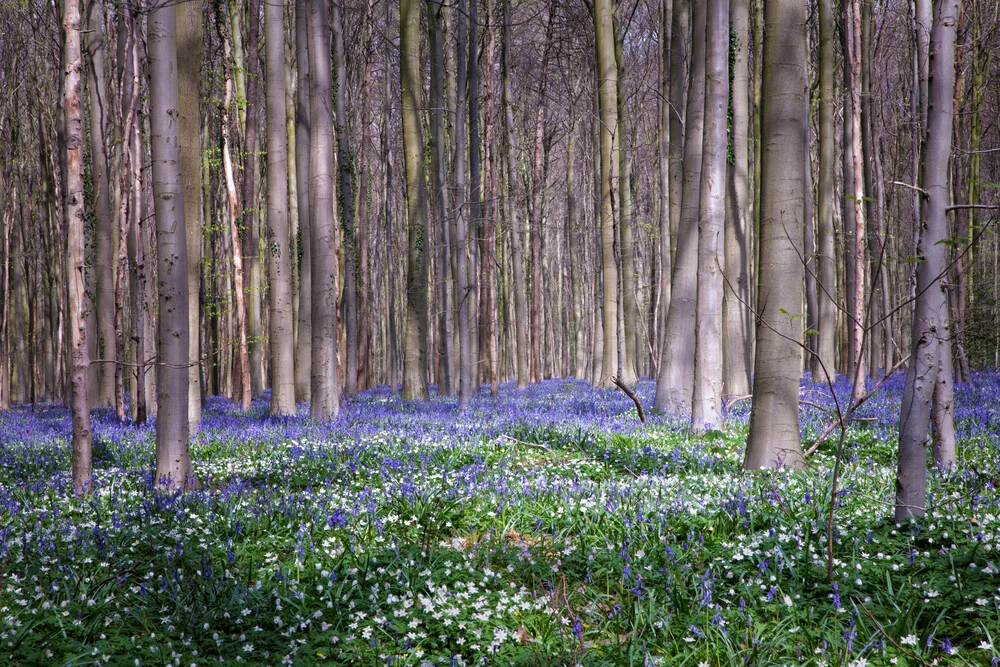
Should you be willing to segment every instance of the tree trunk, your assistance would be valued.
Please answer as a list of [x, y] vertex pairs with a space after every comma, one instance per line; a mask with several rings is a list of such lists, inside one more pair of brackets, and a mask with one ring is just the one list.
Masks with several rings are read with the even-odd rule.
[[786, 467], [801, 468], [806, 464], [801, 451], [798, 411], [799, 384], [802, 368], [802, 326], [788, 314], [801, 312], [803, 293], [802, 234], [805, 191], [804, 100], [806, 85], [806, 6], [798, 0], [773, 0], [764, 6], [764, 31], [762, 97], [766, 101], [761, 119], [761, 136], [765, 138], [761, 148], [760, 254], [757, 338], [752, 409], [744, 468]]
[[751, 350], [750, 253], [750, 231], [747, 215], [749, 208], [749, 149], [748, 134], [750, 126], [749, 110], [750, 48], [749, 0], [734, 0], [731, 5], [733, 34], [735, 41], [732, 78], [732, 140], [733, 162], [728, 174], [728, 198], [726, 204], [725, 251], [725, 282], [723, 298], [723, 395], [732, 397], [750, 393]]
[[695, 430], [721, 429], [722, 425], [723, 359], [722, 321], [723, 293], [724, 230], [723, 225], [725, 215], [727, 159], [727, 116], [729, 93], [728, 49], [729, 43], [729, 0], [710, 0], [708, 4], [705, 36], [706, 44], [704, 130], [700, 209], [698, 229], [697, 308], [695, 333], [696, 351], [691, 423]]
[[232, 37], [225, 32], [225, 26], [221, 19], [217, 26], [224, 49], [225, 93], [221, 111], [222, 157], [227, 203], [226, 216], [232, 265], [232, 289], [235, 325], [235, 352], [233, 400], [245, 411], [249, 409], [251, 401], [250, 366], [248, 345], [246, 304], [244, 286], [244, 259], [238, 225], [240, 214], [240, 207], [235, 181], [230, 124], [230, 117], [232, 105], [234, 72], [230, 65], [232, 42]]
[[64, 157], [66, 168], [63, 208], [67, 231], [66, 244], [66, 268], [71, 350], [72, 476], [74, 489], [78, 495], [85, 495], [91, 492], [92, 472], [91, 449], [92, 438], [88, 400], [88, 371], [90, 363], [87, 344], [85, 283], [84, 276], [84, 226], [83, 137], [81, 103], [81, 73], [83, 68], [81, 51], [80, 8], [77, 0], [68, 0], [63, 6], [63, 58], [64, 64], [63, 107], [65, 130]]
[[245, 126], [242, 193], [242, 206], [240, 217], [245, 236], [243, 242], [245, 273], [246, 324], [250, 378], [250, 394], [258, 397], [264, 391], [264, 335], [262, 323], [262, 295], [264, 290], [262, 276], [260, 219], [257, 201], [258, 183], [260, 175], [257, 160], [260, 118], [257, 92], [260, 81], [259, 37], [260, 25], [258, 0], [247, 0], [249, 48], [246, 53], [247, 83], [245, 103], [238, 109], [246, 114]]
[[620, 351], [620, 380], [627, 384], [633, 384], [638, 380], [637, 365], [637, 334], [639, 325], [636, 289], [635, 249], [633, 227], [633, 203], [631, 177], [630, 143], [634, 143], [634, 137], [630, 137], [626, 125], [626, 115], [624, 81], [627, 72], [624, 63], [623, 39], [617, 21], [614, 21], [615, 53], [618, 70], [616, 85], [617, 113], [618, 126], [615, 131], [619, 150], [617, 156], [618, 175], [616, 183], [619, 209], [617, 237], [621, 272], [619, 284], [621, 291], [619, 318], [621, 330], [618, 343]]
[[347, 92], [348, 85], [346, 55], [344, 44], [344, 31], [341, 0], [332, 2], [333, 45], [335, 68], [335, 97], [337, 129], [336, 133], [340, 188], [339, 197], [343, 229], [344, 293], [344, 311], [346, 342], [346, 364], [344, 369], [343, 388], [346, 396], [352, 396], [357, 392], [358, 372], [358, 319], [357, 306], [356, 253], [354, 209], [353, 158], [350, 142], [350, 133], [348, 125]]
[[471, 355], [471, 335], [470, 306], [472, 295], [468, 264], [468, 227], [465, 209], [466, 197], [466, 183], [467, 93], [466, 51], [467, 47], [466, 0], [459, 0], [457, 12], [456, 77], [455, 157], [454, 164], [456, 186], [455, 191], [455, 213], [453, 217], [455, 245], [453, 249], [458, 305], [459, 333], [459, 409], [464, 410], [469, 405], [473, 388], [473, 359]]
[[114, 223], [111, 204], [109, 166], [105, 146], [105, 134], [109, 119], [107, 111], [111, 109], [105, 81], [105, 61], [106, 43], [103, 27], [102, 4], [96, 0], [88, 0], [86, 45], [90, 64], [88, 89], [91, 152], [91, 172], [96, 220], [96, 252], [92, 269], [96, 275], [96, 294], [95, 313], [97, 322], [95, 347], [97, 360], [96, 377], [98, 384], [96, 388], [97, 405], [91, 407], [106, 407], [115, 405], [115, 374], [116, 362], [114, 311], [114, 266], [113, 231]]
[[446, 103], [444, 92], [445, 64], [444, 4], [429, 2], [427, 8], [430, 20], [431, 70], [431, 178], [435, 196], [437, 227], [435, 288], [438, 314], [438, 394], [449, 395], [454, 393], [452, 344], [454, 336], [452, 317], [453, 310], [449, 254], [449, 218], [451, 214], [447, 174], [445, 125]]
[[310, 399], [312, 320], [311, 293], [312, 276], [311, 267], [312, 245], [311, 241], [310, 176], [310, 159], [311, 131], [309, 113], [309, 100], [310, 88], [307, 17], [308, 0], [295, 0], [295, 47], [297, 70], [297, 82], [295, 116], [295, 155], [297, 186], [297, 198], [299, 222], [299, 246], [301, 250], [299, 273], [299, 306], [298, 335], [295, 352], [295, 372], [296, 400], [301, 402]]
[[[659, 194], [657, 231], [658, 237], [656, 273], [658, 277], [657, 294], [651, 332], [655, 335], [653, 349], [654, 373], [657, 373], [662, 353], [666, 314], [670, 301], [672, 256], [671, 215], [674, 204], [670, 187], [670, 145], [672, 122], [671, 95], [671, 56], [674, 45], [671, 24], [673, 0], [660, 0], [659, 11], [660, 48], [659, 67], [658, 133], [657, 156]], [[684, 0], [675, 0], [679, 4]]]
[[311, 347], [310, 418], [319, 421], [328, 421], [337, 416], [340, 406], [339, 361], [339, 336], [337, 316], [338, 275], [337, 250], [337, 208], [333, 159], [334, 135], [331, 87], [330, 38], [325, 0], [309, 0], [307, 18], [311, 105], [310, 122], [311, 153], [310, 160], [310, 217], [312, 252], [311, 281], [312, 336]]
[[596, 45], [598, 101], [598, 116], [600, 127], [600, 225], [601, 233], [603, 288], [603, 342], [602, 367], [597, 385], [604, 388], [615, 386], [612, 380], [619, 372], [617, 338], [618, 322], [618, 274], [615, 259], [615, 247], [614, 200], [615, 196], [617, 152], [616, 132], [618, 127], [617, 110], [617, 82], [618, 70], [615, 54], [615, 35], [613, 21], [613, 0], [595, 0], [594, 9]]
[[271, 401], [270, 409], [271, 415], [295, 415], [293, 318], [292, 313], [292, 268], [288, 216], [287, 142], [286, 125], [285, 88], [284, 3], [266, 2], [265, 7], [266, 86], [267, 120], [267, 219], [270, 232], [268, 245], [269, 287], [269, 329]]
[[[523, 235], [520, 206], [515, 199], [516, 172], [514, 119], [510, 75], [510, 49], [511, 40], [509, 0], [504, 0], [503, 5], [501, 70], [504, 116], [504, 161], [507, 177], [507, 214], [510, 226], [514, 305], [515, 345], [517, 388], [522, 389], [527, 387], [532, 378], [529, 366], [529, 352], [528, 345], [529, 333], [527, 285], [525, 278], [525, 267]], [[535, 339], [540, 332], [535, 331]]]
[[[946, 286], [941, 280], [947, 269], [948, 247], [943, 243], [949, 234], [946, 212], [949, 201], [948, 175], [952, 133], [955, 43], [960, 7], [960, 0], [944, 0], [935, 5], [935, 16], [931, 35], [927, 119], [921, 186], [926, 195], [921, 207], [920, 232], [917, 255], [922, 260], [916, 265], [917, 295], [912, 324], [912, 354], [907, 371], [900, 413], [899, 461], [897, 470], [895, 520], [899, 523], [924, 516], [926, 511], [926, 446], [932, 401], [938, 403], [934, 388], [944, 370], [942, 363], [942, 349], [950, 344], [949, 318]], [[953, 452], [942, 452], [939, 458], [942, 465], [949, 466], [954, 463]]]
[[817, 304], [815, 353], [810, 360], [813, 379], [833, 380], [836, 368], [835, 361], [837, 307], [836, 260], [834, 222], [835, 179], [834, 174], [836, 160], [834, 105], [834, 74], [835, 70], [833, 0], [819, 0], [819, 98], [818, 111], [819, 133], [819, 174], [817, 198], [817, 250], [815, 264], [817, 283]]
[[[669, 147], [669, 186], [671, 258], [671, 271], [665, 275], [665, 279], [671, 280], [681, 215], [681, 210], [685, 137], [685, 117], [689, 78], [688, 74], [691, 52], [691, 15], [690, 0], [672, 0], [670, 38], [670, 79], [669, 102], [670, 110]], [[663, 324], [665, 328], [669, 303], [664, 305]]]
[[427, 295], [427, 239], [425, 179], [423, 156], [424, 145], [420, 118], [422, 83], [420, 60], [420, 0], [400, 0], [400, 73], [401, 81], [403, 137], [406, 176], [407, 226], [408, 249], [404, 370], [402, 394], [405, 399], [426, 399], [428, 394], [427, 379], [424, 371], [428, 312]]
[[705, 48], [706, 6], [702, 3], [695, 3], [693, 10], [692, 52], [686, 112], [681, 213], [676, 243], [677, 247], [673, 269], [671, 295], [654, 407], [658, 411], [685, 411], [690, 407], [693, 394], [694, 374], [698, 249], [698, 235], [704, 120], [705, 82]]
[[188, 296], [189, 347], [188, 354], [189, 363], [188, 418], [191, 432], [197, 432], [201, 421], [201, 395], [200, 302], [199, 298], [202, 228], [202, 208], [200, 204], [202, 185], [200, 136], [199, 87], [202, 56], [203, 10], [201, 2], [184, 2], [177, 5], [178, 36], [178, 53], [185, 54], [179, 60], [178, 84], [180, 105], [179, 131], [181, 138], [181, 174], [184, 188], [185, 210], [185, 230], [188, 261], [187, 274]]
[[189, 333], [188, 316], [187, 249], [184, 228], [185, 216], [178, 123], [179, 103], [176, 40], [176, 6], [158, 6], [149, 17], [148, 42], [152, 168], [156, 226], [158, 306], [157, 328], [159, 365], [157, 375], [156, 485], [165, 489], [188, 488], [193, 485], [189, 446], [188, 396]]

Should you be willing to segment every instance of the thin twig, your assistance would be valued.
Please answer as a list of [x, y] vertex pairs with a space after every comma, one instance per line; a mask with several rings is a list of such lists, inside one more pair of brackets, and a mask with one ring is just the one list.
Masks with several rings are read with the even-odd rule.
[[641, 423], [645, 424], [646, 420], [644, 410], [639, 398], [618, 378], [613, 376], [611, 379], [614, 384], [619, 388], [635, 403]]
[[899, 644], [886, 632], [882, 626], [874, 617], [864, 604], [863, 602], [855, 600], [856, 604], [860, 605], [863, 610], [876, 626], [881, 634], [885, 637], [900, 651], [923, 665], [928, 665], [928, 663], [918, 656], [906, 650]]
[[911, 189], [920, 193], [924, 195], [924, 196], [928, 196], [928, 192], [924, 189], [914, 185], [907, 183], [899, 181], [892, 181], [892, 184], [900, 186]]
[[880, 378], [872, 388], [868, 391], [856, 402], [848, 407], [848, 410], [839, 418], [830, 423], [818, 437], [814, 443], [803, 455], [807, 457], [816, 451], [821, 443], [837, 428], [847, 423], [852, 418], [852, 414], [878, 391], [891, 375], [908, 362], [910, 354], [901, 359]]
[[550, 448], [544, 445], [536, 443], [529, 442], [517, 439], [503, 433], [500, 437], [525, 446], [542, 450], [550, 454], [555, 453]]

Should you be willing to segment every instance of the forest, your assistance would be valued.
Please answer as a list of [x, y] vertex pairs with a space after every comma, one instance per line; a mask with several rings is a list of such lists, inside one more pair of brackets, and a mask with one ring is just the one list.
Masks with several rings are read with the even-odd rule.
[[978, 0], [0, 0], [0, 653], [10, 665], [198, 665], [203, 664], [837, 666], [1000, 665], [1000, 239], [997, 234], [1000, 181], [1000, 3]]

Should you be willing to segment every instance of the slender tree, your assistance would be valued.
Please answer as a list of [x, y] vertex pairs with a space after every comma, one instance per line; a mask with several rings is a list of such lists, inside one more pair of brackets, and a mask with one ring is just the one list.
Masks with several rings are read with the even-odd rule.
[[343, 390], [348, 397], [356, 393], [358, 381], [358, 315], [357, 262], [355, 228], [353, 157], [348, 124], [347, 93], [348, 89], [347, 70], [347, 54], [344, 43], [344, 26], [342, 0], [333, 0], [332, 5], [332, 26], [335, 84], [336, 135], [339, 176], [339, 197], [343, 236], [343, 257], [344, 275], [343, 304], [345, 327], [346, 363], [344, 367]]
[[110, 120], [110, 99], [107, 93], [106, 76], [106, 41], [104, 33], [102, 3], [97, 0], [87, 0], [87, 30], [85, 38], [90, 69], [87, 83], [90, 133], [91, 178], [94, 196], [94, 211], [96, 215], [96, 252], [91, 270], [96, 273], [96, 298], [94, 312], [97, 321], [96, 340], [92, 341], [99, 363], [92, 365], [91, 378], [96, 380], [96, 386], [88, 388], [91, 393], [96, 393], [97, 403], [93, 407], [113, 406], [115, 402], [114, 384], [116, 360], [114, 312], [114, 277], [113, 220], [110, 187], [111, 182], [106, 149], [106, 129]]
[[723, 297], [723, 391], [726, 396], [744, 395], [749, 392], [752, 356], [751, 324], [750, 267], [751, 238], [748, 212], [750, 208], [749, 185], [749, 159], [750, 47], [749, 0], [732, 0], [731, 9], [733, 44], [731, 108], [732, 112], [732, 146], [733, 160], [728, 172], [725, 233], [725, 285]]
[[308, 0], [295, 0], [295, 48], [297, 81], [295, 103], [295, 155], [297, 186], [296, 191], [298, 208], [300, 261], [299, 268], [299, 298], [298, 327], [295, 354], [296, 401], [304, 401], [310, 398], [312, 324], [311, 289], [311, 261], [312, 247], [310, 197], [311, 199], [310, 168], [311, 133], [310, 128], [310, 88], [307, 15], [308, 11]]
[[427, 6], [430, 28], [431, 71], [430, 110], [431, 148], [431, 180], [434, 193], [435, 214], [437, 224], [435, 297], [437, 301], [438, 392], [442, 395], [452, 395], [454, 383], [454, 360], [452, 352], [454, 337], [452, 314], [453, 310], [449, 248], [451, 242], [449, 218], [452, 214], [447, 177], [445, 119], [447, 113], [445, 95], [445, 57], [444, 4], [435, 0], [429, 0]]
[[502, 7], [502, 40], [501, 71], [504, 117], [504, 164], [507, 175], [507, 214], [510, 227], [513, 285], [512, 283], [515, 311], [514, 323], [515, 331], [515, 363], [518, 389], [527, 388], [531, 378], [529, 370], [527, 286], [525, 276], [524, 242], [520, 208], [514, 197], [516, 180], [514, 111], [511, 88], [510, 61], [511, 57], [510, 0], [504, 0]]
[[[930, 46], [927, 122], [921, 174], [922, 188], [925, 194], [921, 205], [917, 271], [916, 299], [912, 323], [912, 355], [907, 371], [900, 413], [899, 458], [897, 473], [895, 519], [899, 523], [924, 516], [926, 509], [926, 448], [932, 401], [936, 401], [935, 390], [941, 370], [942, 348], [951, 345], [947, 287], [942, 279], [947, 270], [949, 225], [946, 218], [949, 201], [949, 161], [951, 150], [956, 32], [960, 10], [960, 0], [943, 0], [935, 4]], [[954, 463], [954, 451], [938, 456], [948, 466]]]
[[181, 170], [185, 202], [185, 231], [188, 259], [187, 265], [189, 341], [189, 366], [188, 419], [192, 433], [198, 429], [201, 421], [200, 306], [200, 268], [202, 233], [202, 208], [199, 204], [202, 188], [200, 105], [199, 85], [201, 80], [202, 45], [204, 32], [202, 2], [180, 2], [177, 7], [177, 39], [178, 57], [179, 115]]
[[322, 421], [330, 420], [339, 413], [340, 401], [339, 370], [339, 337], [337, 317], [338, 265], [336, 257], [337, 243], [337, 210], [333, 163], [334, 135], [331, 82], [330, 39], [326, 0], [309, 0], [307, 13], [311, 112], [310, 132], [311, 142], [310, 175], [311, 281], [312, 337], [311, 350], [310, 417]]
[[707, 17], [705, 3], [697, 2], [692, 5], [692, 43], [689, 83], [685, 117], [682, 198], [679, 227], [676, 237], [677, 248], [673, 268], [671, 295], [654, 405], [657, 411], [683, 411], [691, 406], [694, 378], [696, 301], [697, 297], [698, 235], [705, 103], [705, 32]]
[[420, 0], [400, 0], [400, 74], [402, 98], [403, 143], [406, 175], [407, 225], [408, 256], [407, 275], [404, 372], [402, 393], [404, 398], [427, 398], [427, 376], [424, 372], [427, 324], [427, 240], [425, 178], [423, 157], [424, 147], [420, 118], [422, 78], [420, 64]]
[[270, 232], [268, 245], [269, 291], [269, 323], [271, 414], [295, 414], [293, 317], [292, 308], [292, 269], [288, 214], [287, 146], [285, 95], [284, 3], [265, 1], [266, 92], [267, 110], [267, 219]]
[[457, 11], [455, 67], [456, 86], [455, 149], [454, 171], [455, 175], [455, 214], [453, 218], [455, 229], [453, 251], [456, 279], [459, 325], [459, 409], [465, 409], [469, 405], [473, 388], [473, 364], [471, 346], [471, 286], [468, 263], [468, 228], [466, 202], [466, 151], [468, 124], [466, 52], [467, 48], [466, 0], [459, 0]]
[[815, 355], [809, 360], [814, 380], [823, 379], [823, 373], [835, 373], [835, 351], [837, 328], [837, 297], [834, 216], [835, 189], [834, 176], [835, 167], [834, 72], [836, 64], [834, 57], [834, 37], [833, 0], [819, 0], [818, 6], [819, 36], [819, 98], [818, 107], [819, 139], [819, 175], [817, 197], [817, 251], [814, 265], [817, 279], [817, 306]]
[[159, 363], [157, 377], [156, 481], [160, 488], [185, 488], [192, 484], [189, 441], [188, 400], [189, 333], [188, 314], [187, 249], [184, 228], [184, 191], [181, 174], [178, 77], [176, 43], [176, 4], [158, 5], [149, 16], [148, 43], [152, 172], [156, 227], [158, 308], [157, 323], [157, 342]]
[[91, 491], [92, 471], [92, 438], [88, 398], [88, 372], [90, 361], [87, 343], [87, 301], [85, 293], [84, 264], [84, 225], [83, 136], [81, 102], [81, 74], [83, 68], [81, 46], [81, 14], [78, 0], [66, 0], [63, 9], [63, 59], [64, 63], [63, 106], [65, 137], [64, 145], [65, 179], [63, 206], [67, 232], [65, 249], [71, 355], [70, 377], [71, 381], [72, 445], [72, 476], [74, 488], [79, 495], [87, 494]]
[[616, 333], [618, 329], [618, 273], [615, 260], [614, 187], [616, 183], [614, 167], [617, 162], [616, 143], [617, 119], [617, 82], [618, 70], [615, 54], [615, 37], [613, 21], [613, 0], [594, 0], [598, 101], [598, 115], [600, 126], [600, 220], [602, 259], [603, 297], [603, 363], [597, 386], [606, 387], [613, 386], [612, 378], [618, 375], [618, 349]]
[[804, 200], [804, 99], [806, 87], [806, 6], [798, 0], [772, 0], [764, 5], [764, 27], [762, 97], [766, 102], [761, 120], [761, 136], [765, 138], [761, 150], [760, 261], [757, 304], [756, 351], [754, 369], [753, 403], [744, 466], [748, 469], [771, 467], [802, 467], [805, 463], [801, 448], [798, 415], [799, 382], [802, 368], [802, 320], [793, 316], [802, 309], [804, 270], [802, 259]]
[[723, 329], [722, 325], [724, 240], [725, 195], [727, 164], [727, 116], [729, 93], [729, 0], [709, 0], [706, 21], [706, 53], [703, 157], [701, 179], [701, 196], [698, 229], [698, 270], [694, 389], [691, 421], [695, 429], [717, 429], [722, 427], [723, 359]]

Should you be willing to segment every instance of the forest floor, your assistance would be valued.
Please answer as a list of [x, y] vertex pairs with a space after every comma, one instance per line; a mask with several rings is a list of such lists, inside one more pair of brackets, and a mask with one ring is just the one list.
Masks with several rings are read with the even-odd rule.
[[[519, 392], [505, 384], [498, 397], [475, 395], [470, 411], [459, 413], [452, 398], [409, 403], [383, 388], [346, 401], [339, 419], [327, 425], [310, 424], [303, 405], [297, 418], [270, 419], [263, 399], [244, 415], [222, 399], [210, 399], [191, 451], [203, 489], [181, 495], [154, 492], [151, 470], [154, 434], [151, 427], [120, 426], [109, 410], [95, 412], [95, 493], [86, 501], [73, 498], [69, 475], [69, 414], [60, 406], [24, 406], [0, 415], [0, 655], [8, 665], [75, 664], [200, 665], [209, 663], [415, 665], [997, 665], [1000, 652], [1000, 374], [979, 374], [956, 394], [961, 465], [954, 474], [931, 473], [928, 519], [905, 529], [892, 523], [900, 376], [889, 380], [849, 426], [835, 509], [832, 582], [828, 582], [826, 535], [836, 434], [819, 448], [806, 471], [741, 472], [749, 402], [735, 404], [724, 430], [693, 437], [679, 421], [654, 416], [643, 426], [625, 394], [572, 381], [548, 381]], [[805, 383], [801, 413], [806, 446], [832, 418], [830, 388]], [[637, 393], [649, 407], [654, 385], [642, 381]], [[850, 388], [842, 382], [835, 391], [845, 401]]]

